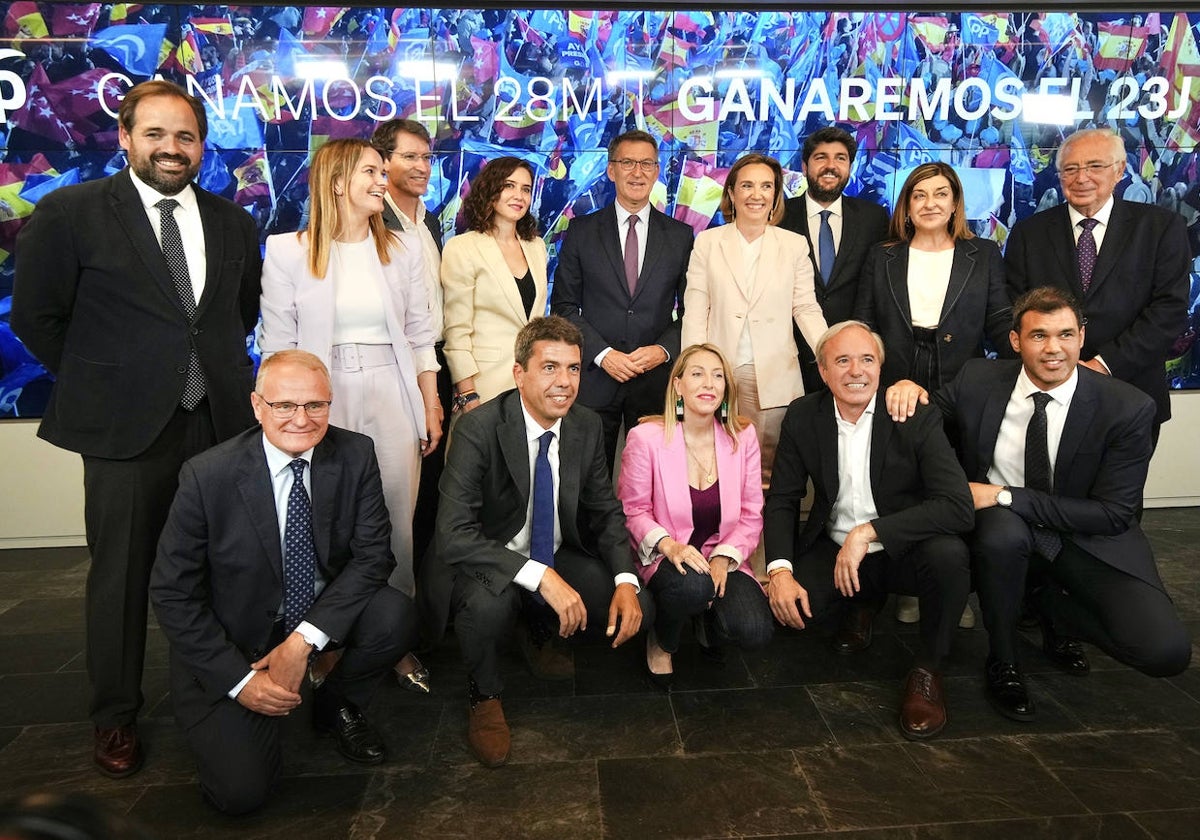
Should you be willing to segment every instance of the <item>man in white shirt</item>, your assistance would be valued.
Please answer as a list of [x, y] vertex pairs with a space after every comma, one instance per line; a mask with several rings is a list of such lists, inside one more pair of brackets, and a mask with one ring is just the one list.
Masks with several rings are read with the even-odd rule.
[[569, 659], [552, 657], [551, 635], [565, 639], [587, 629], [610, 638], [614, 649], [637, 633], [650, 598], [638, 585], [624, 514], [609, 481], [600, 417], [576, 402], [584, 336], [564, 317], [533, 318], [516, 337], [513, 372], [517, 387], [463, 416], [457, 423], [440, 490], [436, 556], [424, 583], [435, 619], [434, 638], [439, 638], [450, 610], [468, 671], [471, 708], [467, 743], [485, 766], [496, 767], [509, 760], [510, 736], [499, 699], [503, 689], [497, 647], [522, 612], [531, 635], [521, 641], [535, 676], [570, 679], [574, 671]]
[[171, 649], [171, 692], [176, 715], [196, 759], [201, 788], [212, 806], [236, 815], [259, 808], [281, 773], [280, 719], [300, 707], [300, 687], [315, 652], [341, 648], [342, 657], [313, 692], [313, 725], [332, 734], [340, 754], [358, 764], [379, 764], [386, 756], [385, 743], [362, 714], [385, 672], [417, 639], [416, 609], [411, 599], [386, 584], [395, 562], [390, 547], [390, 529], [374, 447], [369, 437], [327, 425], [332, 393], [327, 369], [318, 358], [304, 351], [286, 349], [263, 361], [251, 402], [261, 428], [253, 428], [185, 463], [160, 543], [151, 583], [152, 602]]
[[[875, 404], [884, 351], [881, 339], [860, 321], [843, 321], [829, 328], [815, 347], [820, 371], [828, 389], [793, 401], [785, 416], [770, 489], [766, 497], [764, 534], [772, 612], [782, 624], [797, 629], [831, 618], [841, 618], [833, 646], [838, 653], [849, 654], [865, 649], [872, 640], [872, 621], [891, 591], [918, 595], [920, 602], [920, 646], [905, 682], [900, 713], [900, 731], [909, 740], [937, 736], [947, 722], [940, 666], [948, 650], [970, 588], [968, 550], [959, 535], [972, 526], [971, 503], [965, 475], [944, 435], [938, 412], [922, 408], [908, 424], [896, 423]], [[806, 521], [801, 521], [801, 504], [810, 477], [816, 494]]]

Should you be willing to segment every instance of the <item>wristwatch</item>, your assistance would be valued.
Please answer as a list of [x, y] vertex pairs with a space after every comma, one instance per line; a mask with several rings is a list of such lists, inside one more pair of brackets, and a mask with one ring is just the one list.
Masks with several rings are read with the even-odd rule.
[[453, 397], [453, 406], [455, 410], [460, 411], [468, 404], [472, 402], [480, 399], [477, 392], [472, 391], [466, 394], [455, 394]]
[[1011, 507], [1012, 501], [1012, 495], [1010, 489], [1007, 487], [1003, 487], [996, 493], [995, 500], [996, 504], [1002, 507], [1008, 508]]

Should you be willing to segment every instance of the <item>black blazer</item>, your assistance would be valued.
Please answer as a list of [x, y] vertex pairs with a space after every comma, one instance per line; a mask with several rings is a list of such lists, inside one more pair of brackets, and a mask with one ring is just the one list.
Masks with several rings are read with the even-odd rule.
[[[803, 196], [786, 200], [781, 227], [806, 237], [813, 267], [815, 293], [826, 321], [830, 325], [852, 318], [862, 267], [870, 248], [887, 237], [888, 215], [886, 209], [871, 201], [842, 195], [843, 218], [842, 235], [829, 284], [822, 281], [815, 248], [817, 231], [809, 232], [806, 201]], [[813, 352], [798, 330], [794, 330], [800, 357], [806, 394], [825, 388], [817, 370]]]
[[[448, 612], [454, 574], [468, 574], [497, 596], [508, 586], [529, 558], [504, 547], [524, 527], [531, 490], [529, 456], [520, 393], [513, 388], [463, 416], [456, 422], [439, 488], [435, 561], [424, 571], [421, 596], [434, 639], [440, 638]], [[600, 417], [578, 404], [567, 413], [561, 424], [558, 515], [562, 539], [561, 549], [594, 558], [612, 575], [636, 572], [622, 506], [614, 496], [606, 462]]]
[[[171, 689], [177, 717], [185, 727], [203, 719], [249, 671], [249, 664], [267, 654], [277, 612], [283, 601], [283, 562], [278, 518], [260, 430], [257, 426], [183, 464], [179, 488], [160, 539], [150, 584], [151, 601], [171, 648]], [[328, 582], [304, 618], [336, 641], [344, 641], [371, 596], [386, 583], [395, 563], [390, 547], [390, 526], [372, 441], [366, 436], [331, 426], [314, 451], [311, 470], [312, 521], [319, 575]]]
[[1087, 360], [1099, 354], [1116, 378], [1131, 383], [1156, 402], [1156, 421], [1161, 423], [1170, 418], [1170, 399], [1164, 367], [1172, 343], [1186, 327], [1191, 257], [1184, 219], [1178, 214], [1160, 207], [1115, 199], [1089, 290], [1085, 296], [1078, 275], [1074, 244], [1067, 204], [1056, 206], [1015, 224], [1005, 250], [1011, 299], [1032, 288], [1048, 284], [1069, 291], [1081, 302], [1086, 321], [1082, 359]]
[[[1151, 454], [1151, 429], [1154, 411], [1153, 401], [1128, 384], [1078, 365], [1079, 384], [1070, 405], [1055, 461], [1053, 495], [1014, 486], [1012, 509], [1029, 522], [1052, 528], [1097, 558], [1163, 590], [1149, 544], [1137, 521]], [[951, 383], [933, 394], [934, 403], [956, 427], [961, 459], [970, 481], [986, 482], [1005, 410], [1022, 365], [1018, 360], [989, 361], [971, 360]]]
[[[993, 241], [977, 238], [957, 240], [955, 244], [950, 277], [937, 328], [937, 347], [941, 382], [931, 384], [931, 391], [953, 378], [968, 359], [984, 356], [983, 338], [987, 336], [1001, 356], [1012, 357], [1009, 335], [1011, 327], [1011, 307], [1006, 287], [1004, 265], [999, 248]], [[885, 357], [880, 380], [881, 389], [910, 376], [915, 347], [910, 306], [908, 267], [910, 247], [908, 243], [882, 244], [873, 247], [864, 265], [854, 317], [871, 325], [884, 339]]]
[[[872, 426], [870, 476], [873, 497], [879, 516], [873, 523], [881, 543], [890, 556], [900, 557], [919, 541], [937, 535], [965, 533], [973, 526], [973, 504], [966, 478], [942, 430], [941, 419], [936, 411], [919, 405], [916, 414], [903, 424], [894, 423], [884, 410], [879, 396]], [[764, 534], [766, 558], [794, 560], [808, 550], [826, 530], [839, 486], [838, 456], [839, 448], [833, 396], [827, 391], [801, 397], [790, 405], [783, 421], [770, 488], [766, 497]], [[801, 503], [810, 477], [816, 494], [806, 522], [801, 522]]]
[[[657, 344], [665, 348], [673, 361], [679, 354], [686, 274], [694, 238], [692, 228], [650, 207], [645, 254], [635, 293], [631, 298], [625, 278], [623, 250], [614, 204], [571, 221], [565, 234], [553, 280], [550, 308], [552, 313], [570, 319], [584, 334], [583, 367], [579, 391], [580, 404], [598, 408], [612, 403], [620, 384], [594, 363], [595, 357], [608, 346], [627, 353], [641, 346]], [[672, 363], [663, 364], [648, 375], [661, 378], [664, 392]]]
[[[438, 249], [440, 256], [443, 246], [442, 233], [437, 215], [427, 211], [424, 215], [424, 223]], [[382, 216], [386, 227], [391, 230], [402, 231], [403, 225], [389, 203], [385, 201]]]
[[254, 424], [248, 396], [253, 386], [253, 365], [247, 354], [246, 337], [257, 321], [262, 254], [252, 217], [233, 203], [193, 186], [203, 224], [207, 269], [203, 293], [190, 324], [173, 284], [167, 263], [127, 169], [108, 178], [62, 188], [44, 196], [18, 236], [11, 327], [27, 347], [56, 377], [38, 435], [59, 447], [93, 456], [118, 459], [139, 455], [154, 441], [176, 409], [184, 387], [190, 350], [195, 348], [205, 376], [208, 400], [218, 440], [226, 439]]

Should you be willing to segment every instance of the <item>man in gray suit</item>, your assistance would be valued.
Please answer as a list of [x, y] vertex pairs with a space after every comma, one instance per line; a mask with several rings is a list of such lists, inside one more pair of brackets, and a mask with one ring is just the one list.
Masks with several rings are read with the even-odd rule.
[[460, 418], [442, 478], [437, 531], [437, 558], [424, 582], [436, 618], [435, 637], [440, 636], [450, 607], [469, 676], [471, 708], [467, 742], [484, 765], [495, 768], [509, 760], [510, 736], [499, 699], [503, 686], [498, 663], [498, 643], [523, 611], [530, 632], [521, 634], [523, 649], [535, 675], [550, 679], [573, 677], [571, 660], [554, 649], [549, 640], [603, 626], [615, 649], [639, 631], [643, 613], [633, 556], [621, 506], [613, 494], [605, 459], [600, 419], [592, 412], [574, 404], [579, 382], [583, 337], [575, 326], [561, 317], [533, 318], [517, 336], [513, 371], [517, 386]]

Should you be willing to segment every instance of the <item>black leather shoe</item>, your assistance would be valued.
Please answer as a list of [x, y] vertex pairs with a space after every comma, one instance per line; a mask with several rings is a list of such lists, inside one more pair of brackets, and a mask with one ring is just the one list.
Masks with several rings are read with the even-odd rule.
[[833, 639], [833, 650], [840, 655], [850, 655], [864, 650], [870, 646], [873, 636], [873, 622], [876, 611], [872, 608], [851, 604], [845, 609], [838, 629]]
[[1036, 711], [1034, 703], [1029, 697], [1023, 678], [1015, 664], [1001, 661], [989, 655], [985, 673], [987, 698], [990, 704], [998, 713], [1012, 720], [1027, 722], [1035, 718]]
[[331, 734], [335, 738], [337, 750], [345, 758], [358, 764], [373, 765], [381, 763], [386, 759], [386, 748], [383, 739], [354, 704], [348, 703], [328, 713], [314, 715], [314, 726], [318, 732]]
[[1090, 671], [1090, 663], [1082, 646], [1078, 641], [1058, 636], [1054, 631], [1049, 621], [1043, 618], [1042, 622], [1043, 651], [1052, 664], [1061, 671], [1073, 676], [1086, 676]]

